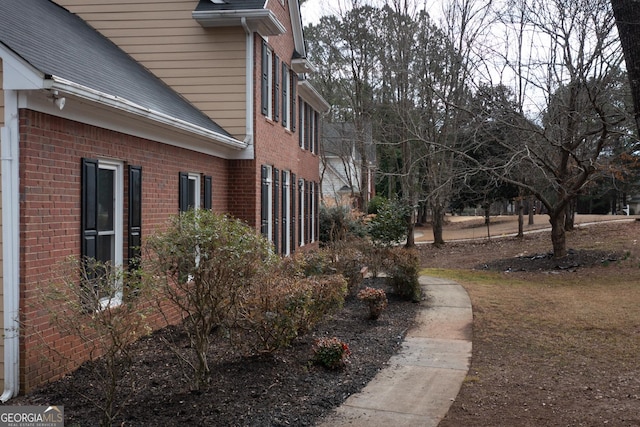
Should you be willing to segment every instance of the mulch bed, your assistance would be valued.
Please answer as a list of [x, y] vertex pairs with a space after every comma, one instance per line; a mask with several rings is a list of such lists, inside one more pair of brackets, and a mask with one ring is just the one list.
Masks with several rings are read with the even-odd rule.
[[[353, 297], [348, 298], [342, 310], [328, 319], [307, 335], [298, 338], [290, 348], [272, 354], [244, 357], [237, 356], [226, 340], [218, 341], [209, 355], [212, 372], [211, 384], [204, 391], [194, 391], [190, 379], [190, 367], [176, 356], [175, 348], [184, 356], [189, 353], [187, 337], [179, 327], [168, 327], [138, 341], [132, 350], [135, 357], [134, 364], [122, 381], [119, 406], [121, 413], [114, 424], [120, 426], [175, 426], [179, 424], [191, 426], [313, 426], [351, 395], [361, 390], [399, 349], [404, 336], [413, 323], [419, 305], [399, 299], [388, 293], [389, 305], [377, 321], [367, 320], [368, 310], [362, 302]], [[97, 425], [101, 414], [94, 403], [101, 400], [99, 384], [95, 378], [95, 363], [86, 363], [75, 372], [28, 395], [9, 401], [13, 405], [64, 405], [67, 426]], [[316, 338], [336, 336], [348, 344], [352, 353], [346, 368], [333, 371], [311, 363], [313, 342]], [[380, 278], [374, 283], [369, 279], [368, 286], [385, 287]]]

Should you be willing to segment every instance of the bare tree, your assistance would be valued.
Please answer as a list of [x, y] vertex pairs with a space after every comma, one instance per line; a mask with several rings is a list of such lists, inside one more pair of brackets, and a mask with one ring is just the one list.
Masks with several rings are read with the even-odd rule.
[[[523, 139], [508, 146], [513, 154], [510, 162], [504, 165], [500, 173], [504, 179], [519, 186], [537, 197], [545, 207], [550, 217], [554, 255], [559, 258], [566, 254], [566, 240], [565, 231], [567, 211], [581, 190], [610, 160], [608, 156], [621, 133], [620, 123], [625, 119], [619, 104], [609, 95], [617, 83], [615, 77], [621, 61], [621, 54], [617, 41], [611, 8], [607, 0], [581, 0], [577, 1], [557, 0], [532, 0], [519, 2], [522, 9], [519, 15], [539, 46], [535, 46], [537, 53], [528, 64], [518, 65], [518, 77], [528, 85], [529, 93], [537, 96], [536, 102], [542, 106], [539, 115], [521, 124]], [[515, 177], [510, 171], [523, 168], [530, 171], [527, 179]]]
[[640, 133], [640, 44], [637, 43], [640, 38], [640, 8], [637, 1], [633, 0], [610, 0], [616, 20], [617, 27], [624, 55], [629, 78], [634, 106], [634, 113], [636, 128]]

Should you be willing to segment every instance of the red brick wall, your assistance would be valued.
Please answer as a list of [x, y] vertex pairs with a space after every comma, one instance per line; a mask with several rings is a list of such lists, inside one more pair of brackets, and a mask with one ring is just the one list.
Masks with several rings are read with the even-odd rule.
[[[254, 170], [255, 194], [256, 206], [260, 206], [260, 165], [270, 165], [280, 170], [288, 170], [295, 174], [296, 178], [319, 183], [319, 156], [301, 148], [299, 144], [299, 113], [297, 109], [299, 98], [296, 104], [296, 128], [294, 132], [287, 130], [280, 121], [276, 122], [263, 116], [261, 112], [261, 102], [262, 38], [256, 34], [254, 46], [255, 57], [254, 78], [254, 103], [255, 119], [254, 123], [255, 135], [255, 152], [256, 160], [253, 166]], [[285, 25], [286, 31], [283, 35], [268, 37], [268, 43], [274, 53], [284, 62], [291, 67], [291, 60], [294, 50], [294, 44], [288, 6], [282, 7], [279, 1], [269, 2], [267, 6], [274, 12], [280, 22]], [[255, 224], [260, 224], [260, 209], [254, 209]], [[296, 194], [296, 204], [300, 200]]]
[[[52, 270], [67, 256], [80, 256], [81, 230], [81, 161], [82, 157], [115, 159], [124, 163], [125, 169], [124, 221], [125, 245], [127, 228], [126, 165], [142, 165], [143, 222], [142, 229], [143, 238], [167, 221], [169, 216], [178, 212], [178, 175], [180, 171], [206, 174], [213, 176], [213, 205], [216, 212], [228, 211], [229, 162], [222, 159], [159, 143], [27, 110], [20, 110], [20, 178], [21, 312], [26, 334], [21, 341], [21, 374], [22, 390], [28, 390], [43, 382], [60, 376], [80, 363], [86, 355], [81, 343], [69, 337], [61, 337], [50, 324], [39, 290], [50, 283]], [[60, 356], [44, 357], [43, 344], [51, 346], [60, 352]], [[71, 363], [64, 360], [73, 354]], [[126, 247], [123, 252], [126, 259]]]

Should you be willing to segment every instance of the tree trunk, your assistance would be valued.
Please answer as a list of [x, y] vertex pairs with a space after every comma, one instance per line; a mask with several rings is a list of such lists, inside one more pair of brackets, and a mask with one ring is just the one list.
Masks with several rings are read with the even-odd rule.
[[564, 227], [565, 223], [565, 209], [560, 209], [549, 213], [550, 218], [549, 221], [551, 225], [551, 237], [552, 241], [554, 258], [561, 258], [566, 256], [566, 235]]
[[490, 205], [486, 203], [484, 207], [485, 223], [487, 231], [487, 238], [489, 241], [491, 237], [490, 234]]
[[530, 196], [528, 202], [529, 207], [528, 218], [528, 225], [534, 225], [535, 204], [535, 200], [533, 196]]
[[565, 209], [565, 213], [564, 230], [566, 231], [570, 231], [574, 230], [576, 201], [572, 199], [567, 205]]
[[444, 244], [443, 233], [444, 209], [438, 205], [433, 204], [432, 209], [432, 226], [434, 241], [434, 245], [439, 246]]
[[414, 235], [415, 225], [413, 209], [412, 208], [406, 218], [407, 228], [407, 238], [405, 246], [407, 248], [411, 248], [415, 247], [415, 239]]
[[523, 213], [524, 211], [524, 207], [522, 198], [518, 198], [518, 203], [517, 207], [518, 211], [518, 233], [517, 237], [519, 238], [523, 238], [524, 236], [523, 227], [524, 221], [524, 217]]

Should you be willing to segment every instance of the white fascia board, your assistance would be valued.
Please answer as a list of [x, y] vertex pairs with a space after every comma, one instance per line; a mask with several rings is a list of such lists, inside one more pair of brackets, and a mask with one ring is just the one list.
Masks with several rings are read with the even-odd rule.
[[309, 73], [313, 73], [317, 71], [317, 67], [311, 62], [305, 58], [296, 58], [291, 61], [292, 68], [295, 72], [305, 74]]
[[40, 71], [27, 62], [12, 51], [0, 44], [0, 56], [3, 62], [3, 80], [2, 88], [5, 90], [29, 90], [42, 89], [45, 75]]
[[192, 11], [192, 17], [203, 27], [218, 27], [241, 26], [244, 21], [252, 30], [257, 32], [264, 36], [276, 36], [286, 33], [286, 27], [280, 22], [272, 11], [267, 9], [249, 9], [247, 10], [233, 10], [211, 11]]
[[306, 80], [302, 80], [298, 82], [298, 94], [309, 104], [317, 111], [322, 113], [326, 113], [330, 111], [330, 106], [327, 102], [313, 86]]
[[56, 76], [51, 76], [52, 83], [48, 85], [51, 90], [57, 90], [61, 95], [65, 94], [70, 95], [99, 104], [165, 125], [190, 134], [210, 140], [213, 143], [228, 149], [237, 150], [243, 150], [247, 148], [247, 144], [234, 138], [209, 130], [163, 113], [146, 108], [125, 99], [94, 90]]
[[299, 2], [298, 0], [289, 0], [289, 6], [295, 50], [304, 58], [306, 58], [306, 48], [304, 40], [304, 36]]

